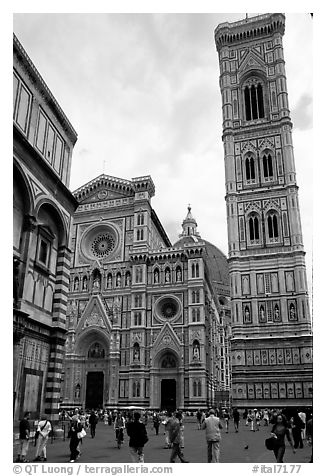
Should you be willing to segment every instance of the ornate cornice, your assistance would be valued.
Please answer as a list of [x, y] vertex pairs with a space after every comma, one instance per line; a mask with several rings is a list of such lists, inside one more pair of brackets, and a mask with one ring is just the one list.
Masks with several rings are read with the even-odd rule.
[[227, 22], [219, 24], [215, 30], [215, 40], [217, 51], [219, 51], [225, 46], [230, 46], [235, 44], [239, 45], [239, 44], [243, 45], [245, 41], [251, 41], [261, 37], [270, 37], [271, 34], [276, 33], [284, 34], [285, 26], [285, 15], [281, 13], [268, 13], [266, 14], [260, 15], [231, 23]]
[[48, 87], [40, 74], [16, 36], [17, 35], [13, 34], [13, 44], [14, 50], [19, 60], [26, 70], [35, 86], [42, 95], [46, 101], [55, 112], [61, 124], [66, 131], [69, 135], [72, 142], [75, 143], [77, 139], [77, 133]]

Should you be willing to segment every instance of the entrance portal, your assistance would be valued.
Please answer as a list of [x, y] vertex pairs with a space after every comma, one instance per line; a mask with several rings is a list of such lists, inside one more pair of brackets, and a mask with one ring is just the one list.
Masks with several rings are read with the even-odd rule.
[[103, 404], [103, 396], [104, 380], [104, 376], [103, 372], [88, 372], [87, 376], [86, 397], [85, 407], [88, 409], [93, 409], [102, 408]]
[[167, 410], [174, 411], [176, 408], [176, 380], [174, 379], [162, 379], [161, 384], [161, 409], [163, 410]]

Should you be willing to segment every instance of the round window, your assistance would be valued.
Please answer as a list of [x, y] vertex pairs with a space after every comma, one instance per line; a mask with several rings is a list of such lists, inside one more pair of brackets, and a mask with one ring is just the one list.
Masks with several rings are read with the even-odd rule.
[[80, 243], [80, 249], [85, 258], [90, 260], [99, 259], [104, 259], [109, 258], [112, 253], [116, 250], [119, 244], [119, 235], [117, 231], [114, 226], [111, 226], [111, 224], [101, 223], [90, 228], [85, 231], [81, 238]]
[[106, 234], [100, 234], [94, 239], [92, 244], [91, 247], [92, 252], [94, 256], [99, 258], [103, 258], [107, 256], [111, 253], [115, 246], [115, 240], [113, 236], [109, 233], [104, 233]]
[[181, 311], [181, 306], [180, 302], [176, 297], [172, 296], [164, 296], [157, 300], [155, 307], [155, 312], [158, 318], [166, 320], [171, 320], [179, 316]]

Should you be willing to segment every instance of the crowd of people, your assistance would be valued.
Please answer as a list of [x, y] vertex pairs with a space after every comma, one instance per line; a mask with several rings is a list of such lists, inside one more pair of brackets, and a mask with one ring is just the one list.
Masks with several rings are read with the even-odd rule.
[[[68, 433], [70, 454], [69, 462], [73, 463], [80, 458], [83, 439], [89, 431], [90, 438], [95, 438], [97, 425], [99, 421], [113, 428], [118, 449], [124, 443], [125, 433], [129, 440], [129, 445], [131, 461], [135, 463], [141, 463], [145, 461], [144, 448], [148, 440], [147, 428], [149, 423], [157, 436], [162, 428], [164, 436], [164, 448], [171, 449], [169, 461], [174, 464], [177, 457], [183, 463], [189, 462], [184, 455], [185, 442], [184, 431], [184, 421], [189, 412], [185, 413], [181, 411], [126, 411], [94, 410], [87, 412], [77, 408], [71, 412], [61, 411], [60, 419], [67, 422], [69, 429]], [[276, 461], [282, 463], [285, 451], [285, 437], [294, 451], [304, 447], [304, 440], [312, 447], [312, 413], [303, 410], [255, 409], [242, 410], [242, 415], [237, 408], [223, 408], [204, 411], [199, 409], [195, 414], [198, 429], [205, 431], [207, 447], [207, 463], [219, 463], [220, 452], [221, 433], [232, 431], [229, 421], [233, 421], [234, 431], [238, 434], [241, 419], [251, 432], [259, 431], [261, 426], [271, 426], [272, 447]], [[38, 421], [35, 440], [36, 444], [34, 461], [47, 461], [46, 447], [52, 429], [52, 425], [45, 415]], [[16, 462], [27, 462], [27, 455], [31, 432], [29, 420], [31, 414], [27, 411], [20, 423], [20, 444]]]

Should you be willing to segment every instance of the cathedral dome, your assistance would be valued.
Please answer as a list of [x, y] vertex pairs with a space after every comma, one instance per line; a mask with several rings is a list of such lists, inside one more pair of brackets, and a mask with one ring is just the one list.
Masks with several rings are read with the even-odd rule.
[[[177, 248], [183, 248], [187, 245], [196, 245], [197, 243], [201, 243], [205, 244], [203, 255], [205, 265], [205, 269], [207, 276], [207, 280], [210, 282], [213, 289], [221, 304], [225, 304], [225, 296], [229, 296], [230, 292], [229, 285], [229, 271], [227, 257], [223, 252], [210, 242], [202, 238], [197, 230], [197, 225], [196, 221], [191, 214], [191, 209], [189, 205], [188, 210], [187, 218], [183, 221], [183, 232], [180, 234], [179, 239], [173, 246]], [[189, 221], [194, 225], [189, 228]]]

